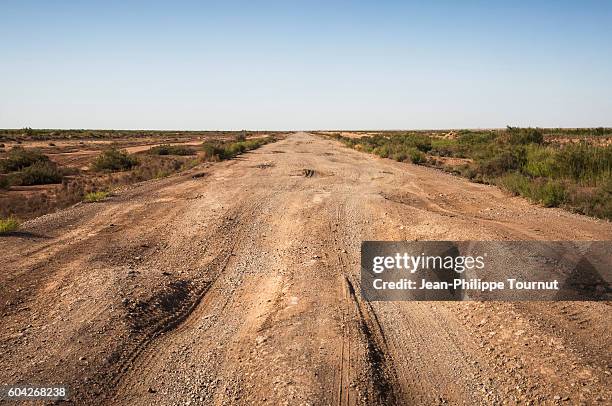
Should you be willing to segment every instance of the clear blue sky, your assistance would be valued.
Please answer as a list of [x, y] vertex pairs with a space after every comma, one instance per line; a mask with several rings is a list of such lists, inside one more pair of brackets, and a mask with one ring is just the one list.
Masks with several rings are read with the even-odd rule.
[[166, 2], [92, 1], [0, 1], [0, 128], [24, 128], [227, 129], [311, 129], [330, 128], [373, 129], [532, 126], [612, 126], [612, 1], [419, 1], [270, 1]]

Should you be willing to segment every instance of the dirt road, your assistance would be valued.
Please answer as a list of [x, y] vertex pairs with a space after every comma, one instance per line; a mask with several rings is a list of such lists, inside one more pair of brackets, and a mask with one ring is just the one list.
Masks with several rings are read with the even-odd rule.
[[189, 173], [141, 184], [102, 203], [84, 204], [28, 222], [18, 235], [0, 237], [0, 251], [4, 270], [0, 274], [0, 384], [31, 383], [68, 383], [74, 403], [134, 404], [402, 404], [579, 403], [610, 402], [612, 398], [612, 313], [608, 303], [362, 302], [359, 292], [359, 252], [361, 240], [399, 240], [612, 239], [611, 224], [553, 209], [540, 208], [491, 187], [470, 182], [432, 169], [385, 160], [342, 147], [338, 142], [299, 132], [230, 161], [197, 167]]

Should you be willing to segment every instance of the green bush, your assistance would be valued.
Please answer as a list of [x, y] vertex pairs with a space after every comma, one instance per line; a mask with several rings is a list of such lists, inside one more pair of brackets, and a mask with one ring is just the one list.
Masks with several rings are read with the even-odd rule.
[[529, 178], [516, 172], [512, 172], [505, 175], [498, 180], [498, 185], [511, 192], [512, 194], [526, 196], [530, 195], [530, 182]]
[[128, 170], [134, 167], [138, 164], [138, 161], [135, 157], [124, 151], [112, 148], [104, 151], [96, 158], [92, 164], [92, 168], [97, 171], [117, 171]]
[[541, 183], [537, 182], [533, 183], [531, 195], [532, 199], [540, 203], [546, 207], [557, 207], [566, 202], [566, 191], [564, 185], [557, 181], [549, 180]]
[[465, 149], [469, 147], [471, 149], [476, 146], [480, 146], [489, 144], [497, 139], [497, 134], [490, 132], [483, 132], [462, 131], [457, 139], [457, 143]]
[[455, 157], [453, 156], [462, 157], [459, 151], [458, 144], [456, 140], [446, 139], [433, 139], [431, 142], [432, 147], [429, 152], [434, 155], [442, 156]]
[[552, 180], [538, 179], [533, 179], [515, 172], [507, 174], [499, 179], [497, 184], [515, 195], [520, 195], [531, 199], [547, 207], [557, 207], [563, 204], [567, 201], [567, 192], [564, 185], [560, 182]]
[[612, 177], [607, 182], [599, 188], [588, 188], [575, 186], [569, 191], [567, 199], [567, 206], [575, 211], [583, 214], [612, 220]]
[[536, 128], [518, 128], [508, 127], [508, 140], [510, 144], [517, 145], [523, 145], [535, 143], [536, 144], [541, 144], [544, 140], [542, 131]]
[[21, 170], [38, 162], [50, 161], [48, 157], [37, 150], [31, 149], [27, 149], [20, 147], [16, 147], [8, 151], [7, 158], [0, 160], [0, 172], [7, 173]]
[[202, 149], [204, 154], [204, 158], [208, 160], [221, 160], [223, 155], [224, 151], [222, 144], [214, 142], [206, 142], [202, 144]]
[[607, 179], [612, 176], [612, 145], [601, 147], [593, 146], [581, 141], [579, 144], [570, 144], [566, 145], [560, 149], [557, 160], [559, 164], [559, 176], [569, 177], [577, 181], [585, 183], [598, 183], [602, 181], [605, 183]]
[[4, 219], [0, 218], [0, 234], [8, 233], [14, 231], [18, 229], [20, 225], [19, 221], [11, 217]]
[[[551, 132], [559, 136], [583, 137], [583, 141], [564, 143], [544, 142], [545, 131], [537, 128], [521, 128], [509, 127], [504, 131], [494, 130], [459, 130], [455, 138], [431, 136], [420, 133], [388, 133], [351, 139], [337, 135], [333, 136], [349, 147], [399, 161], [410, 161], [414, 163], [427, 163], [464, 176], [476, 182], [496, 184], [516, 195], [521, 195], [547, 207], [562, 206], [582, 213], [604, 218], [611, 218], [612, 194], [612, 145], [603, 146], [588, 142], [588, 137], [603, 136], [610, 133], [610, 129], [558, 129], [546, 130], [547, 137]], [[435, 156], [468, 158], [472, 161], [459, 165], [442, 165], [438, 159], [428, 159], [425, 153]]]
[[486, 152], [476, 159], [479, 171], [482, 175], [490, 177], [496, 177], [501, 176], [508, 172], [519, 170], [526, 161], [525, 150], [519, 147], [516, 147], [512, 149], [494, 149], [494, 152]]
[[191, 148], [185, 146], [164, 144], [164, 145], [155, 146], [148, 150], [148, 153], [154, 155], [175, 155], [182, 156], [195, 155], [195, 151]]
[[15, 180], [14, 183], [23, 186], [61, 183], [63, 178], [63, 174], [56, 164], [50, 161], [39, 161], [27, 167], [15, 176]]
[[397, 151], [392, 153], [391, 158], [396, 161], [401, 162], [408, 160], [408, 154], [404, 151]]
[[426, 160], [426, 156], [424, 153], [419, 150], [415, 148], [409, 148], [408, 150], [408, 154], [411, 162], [415, 164], [419, 164], [425, 162]]
[[390, 151], [391, 149], [389, 145], [383, 145], [381, 146], [375, 147], [372, 151], [374, 154], [379, 156], [383, 158], [388, 158], [391, 153]]
[[559, 174], [559, 170], [558, 153], [551, 147], [545, 147], [533, 144], [526, 147], [526, 161], [524, 164], [522, 169], [525, 174], [535, 177], [557, 177]]
[[11, 184], [10, 180], [8, 176], [0, 176], [0, 189], [7, 190], [9, 189]]
[[202, 144], [202, 149], [204, 153], [204, 159], [209, 160], [222, 160], [231, 159], [236, 156], [259, 147], [275, 140], [273, 137], [268, 137], [264, 138], [260, 138], [245, 141], [229, 142], [224, 143], [220, 142], [206, 142]]

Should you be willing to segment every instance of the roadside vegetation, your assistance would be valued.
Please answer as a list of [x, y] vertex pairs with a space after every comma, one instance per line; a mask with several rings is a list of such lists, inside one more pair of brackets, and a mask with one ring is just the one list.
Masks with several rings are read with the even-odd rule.
[[612, 220], [612, 145], [609, 141], [612, 134], [610, 129], [567, 130], [564, 138], [564, 130], [508, 127], [504, 130], [480, 131], [465, 130], [443, 134], [412, 132], [387, 134], [350, 138], [339, 135], [333, 136], [352, 148], [394, 160], [437, 167], [468, 178], [472, 181], [497, 185], [515, 195], [520, 195], [547, 207], [563, 207], [583, 214]]
[[241, 138], [237, 137], [238, 140], [234, 141], [218, 142], [206, 142], [202, 144], [203, 156], [204, 159], [210, 161], [219, 161], [231, 159], [245, 152], [261, 147], [261, 146], [276, 140], [274, 137], [268, 136], [269, 137], [246, 140], [240, 140]]
[[[201, 146], [192, 146], [165, 144], [153, 147], [139, 153], [129, 153], [114, 143], [94, 156], [85, 168], [58, 165], [38, 148], [25, 148], [18, 145], [4, 152], [0, 151], [0, 214], [1, 218], [31, 218], [73, 205], [79, 202], [101, 202], [110, 196], [107, 191], [146, 180], [159, 179], [187, 170], [201, 163], [206, 162], [226, 160], [275, 140], [272, 136], [248, 139], [246, 132], [234, 133], [230, 136], [203, 143]], [[39, 188], [29, 188], [37, 184]]]

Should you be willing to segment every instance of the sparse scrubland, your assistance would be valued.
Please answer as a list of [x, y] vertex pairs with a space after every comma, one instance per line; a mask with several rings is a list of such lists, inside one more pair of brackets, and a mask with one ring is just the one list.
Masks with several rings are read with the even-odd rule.
[[[163, 156], [146, 153], [154, 145], [118, 146], [139, 162], [132, 169], [98, 172], [87, 168], [102, 151], [87, 147], [87, 161], [78, 161], [79, 175], [65, 176], [63, 190], [91, 201], [21, 225], [18, 231], [0, 236], [3, 267], [0, 277], [0, 361], [0, 382], [62, 383], [70, 388], [70, 402], [80, 405], [249, 404], [361, 404], [365, 405], [496, 404], [604, 404], [611, 396], [610, 375], [612, 336], [601, 332], [612, 323], [608, 302], [430, 302], [426, 301], [368, 302], [361, 294], [360, 241], [503, 240], [612, 240], [611, 223], [535, 205], [488, 186], [422, 166], [403, 164], [352, 150], [331, 139], [298, 132], [226, 163], [212, 163], [254, 146], [231, 136], [205, 145], [190, 142], [198, 156]], [[189, 173], [115, 190], [111, 185], [157, 174], [160, 166], [206, 161]], [[427, 159], [459, 163], [475, 160], [432, 155], [433, 145], [446, 140], [433, 135], [431, 150], [423, 138], [406, 141]], [[528, 279], [530, 275], [513, 267], [516, 255], [541, 260], [528, 246], [501, 261], [511, 267], [514, 277]], [[579, 263], [587, 279], [568, 272], [572, 282], [592, 284], [590, 259], [565, 252]], [[11, 187], [7, 194], [34, 193], [39, 186]], [[451, 147], [464, 148], [458, 133], [449, 135]], [[537, 141], [523, 148], [561, 148]], [[50, 151], [49, 157], [65, 166], [74, 155], [60, 159]], [[117, 195], [105, 200], [101, 190]]]
[[[94, 151], [84, 167], [58, 163], [54, 158], [63, 155], [69, 157], [73, 154], [79, 154], [82, 149], [93, 148], [81, 141], [77, 144], [64, 147], [65, 151], [55, 152], [60, 148], [54, 143], [45, 144], [44, 147], [26, 147], [17, 141], [10, 150], [0, 151], [0, 216], [28, 219], [70, 206], [81, 201], [92, 202], [103, 200], [109, 196], [107, 192], [118, 187], [152, 179], [159, 179], [191, 168], [203, 162], [226, 160], [270, 142], [276, 138], [268, 136], [251, 139], [246, 138], [254, 133], [238, 132], [218, 132], [224, 136], [205, 141], [199, 145], [175, 145], [167, 143], [146, 148], [138, 148], [138, 152], [132, 153], [115, 141], [109, 144], [102, 144], [98, 153]], [[81, 134], [78, 130], [61, 131], [35, 130], [24, 129], [16, 132], [20, 137], [41, 138]], [[105, 131], [98, 135], [113, 136], [117, 134], [126, 135], [124, 131]], [[12, 130], [0, 130], [0, 135], [13, 134]], [[99, 132], [87, 132], [90, 136]], [[173, 133], [162, 133], [167, 136]]]
[[385, 158], [437, 167], [466, 177], [476, 182], [498, 185], [513, 194], [523, 196], [547, 207], [563, 207], [583, 214], [612, 220], [612, 129], [605, 128], [589, 129], [546, 129], [509, 127], [504, 130], [464, 130], [447, 133], [407, 132], [395, 133], [385, 133], [357, 138], [338, 134], [332, 135], [349, 147]]
[[18, 129], [0, 129], [0, 142], [11, 141], [18, 141], [22, 142], [30, 140], [48, 141], [55, 140], [65, 140], [74, 139], [78, 140], [139, 139], [169, 137], [179, 139], [202, 137], [208, 138], [215, 137], [233, 137], [238, 133], [248, 138], [269, 134], [271, 132], [265, 131], [185, 131], [168, 131], [146, 130], [106, 130], [84, 129], [35, 129], [28, 127]]
[[61, 168], [55, 163], [49, 160], [49, 158], [36, 149], [27, 149], [20, 147], [16, 147], [9, 151], [6, 158], [0, 160], [0, 189], [9, 189], [11, 185], [20, 186], [25, 186], [54, 184], [61, 183], [65, 175], [72, 172], [66, 168]]

